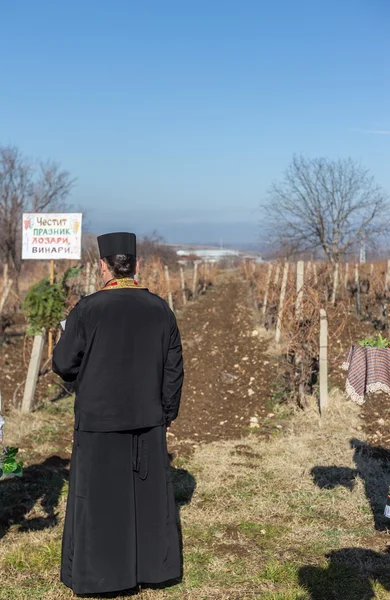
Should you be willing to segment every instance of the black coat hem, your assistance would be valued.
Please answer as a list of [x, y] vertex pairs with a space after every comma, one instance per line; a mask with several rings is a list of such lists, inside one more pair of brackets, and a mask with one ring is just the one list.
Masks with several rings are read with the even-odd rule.
[[94, 594], [101, 594], [117, 592], [119, 593], [128, 590], [132, 590], [141, 585], [149, 586], [162, 585], [166, 584], [167, 586], [175, 582], [179, 583], [182, 577], [181, 571], [175, 575], [169, 576], [165, 574], [163, 578], [154, 578], [152, 579], [119, 583], [100, 587], [99, 588], [94, 586], [94, 589], [87, 585], [77, 585], [68, 580], [61, 574], [60, 581], [77, 595]]

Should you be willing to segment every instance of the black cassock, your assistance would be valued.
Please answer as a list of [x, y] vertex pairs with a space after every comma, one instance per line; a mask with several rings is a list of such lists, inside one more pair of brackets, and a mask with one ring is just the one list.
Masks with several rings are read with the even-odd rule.
[[166, 424], [175, 419], [178, 413], [183, 377], [182, 349], [176, 319], [164, 300], [136, 286], [118, 287], [126, 284], [119, 279], [119, 284], [82, 299], [71, 312], [66, 322], [65, 330], [54, 351], [53, 368], [64, 380], [76, 382], [75, 429], [70, 478], [70, 483], [63, 540], [61, 580], [77, 594], [100, 593], [130, 589], [141, 583], [159, 583], [180, 577], [181, 572], [179, 536], [166, 441]]

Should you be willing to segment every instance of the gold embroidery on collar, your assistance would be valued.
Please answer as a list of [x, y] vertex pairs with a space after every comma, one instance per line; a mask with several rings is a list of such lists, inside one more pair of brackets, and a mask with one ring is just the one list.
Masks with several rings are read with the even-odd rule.
[[101, 291], [105, 290], [118, 289], [148, 289], [145, 287], [140, 285], [133, 280], [135, 279], [127, 278], [118, 278], [110, 281], [103, 287]]

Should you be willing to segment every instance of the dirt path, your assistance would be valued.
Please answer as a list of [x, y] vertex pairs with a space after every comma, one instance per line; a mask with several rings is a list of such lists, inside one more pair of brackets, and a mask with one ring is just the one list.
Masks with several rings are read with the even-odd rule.
[[268, 352], [269, 342], [256, 334], [253, 311], [249, 305], [249, 295], [247, 285], [243, 283], [238, 274], [233, 272], [222, 277], [217, 286], [195, 304], [189, 306], [178, 318], [183, 341], [186, 376], [179, 419], [173, 424], [170, 435], [171, 447], [195, 446], [199, 443], [220, 439], [237, 438], [249, 432], [250, 418], [257, 417], [259, 424], [258, 433], [269, 434], [275, 427], [271, 410], [271, 388], [276, 376], [276, 360]]

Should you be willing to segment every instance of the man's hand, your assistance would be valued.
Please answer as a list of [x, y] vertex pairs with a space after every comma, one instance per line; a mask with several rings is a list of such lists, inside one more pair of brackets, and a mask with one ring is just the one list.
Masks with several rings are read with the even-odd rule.
[[170, 422], [166, 424], [166, 429], [169, 430], [171, 426], [172, 423]]

